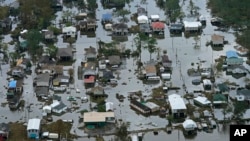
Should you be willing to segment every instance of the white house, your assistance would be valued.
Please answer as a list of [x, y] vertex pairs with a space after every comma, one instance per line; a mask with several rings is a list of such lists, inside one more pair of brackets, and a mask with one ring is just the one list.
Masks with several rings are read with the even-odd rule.
[[169, 73], [162, 73], [161, 76], [162, 79], [165, 80], [170, 80], [171, 78], [171, 74]]
[[197, 128], [197, 124], [192, 120], [190, 119], [186, 119], [182, 124], [183, 127], [185, 131], [191, 131], [196, 129]]
[[183, 99], [180, 95], [176, 94], [170, 94], [168, 98], [172, 114], [174, 118], [184, 118], [186, 116], [186, 112], [187, 108]]
[[27, 127], [27, 132], [28, 138], [37, 139], [39, 139], [40, 129], [40, 127], [41, 123], [40, 125], [41, 119], [33, 118], [34, 119], [29, 119]]
[[192, 22], [184, 21], [184, 28], [185, 32], [189, 32], [198, 31], [201, 29], [202, 24], [199, 22]]
[[143, 24], [148, 23], [148, 17], [144, 15], [140, 15], [142, 16], [138, 16], [137, 19], [137, 20], [139, 24]]
[[72, 37], [75, 38], [77, 34], [76, 30], [77, 32], [76, 27], [72, 26], [68, 26], [70, 27], [64, 27], [62, 30], [62, 34], [63, 32], [64, 36], [68, 37]]
[[160, 16], [158, 15], [151, 15], [150, 18], [152, 22], [159, 21], [160, 20]]
[[203, 82], [203, 86], [205, 91], [211, 91], [212, 89], [212, 84], [211, 80], [207, 79], [204, 79]]
[[67, 106], [63, 103], [56, 100], [54, 101], [53, 102], [50, 106], [51, 106], [52, 112], [59, 114], [61, 114], [63, 112], [67, 110]]
[[194, 99], [194, 103], [199, 105], [202, 106], [210, 106], [211, 102], [212, 101], [210, 101], [205, 97], [199, 96], [195, 98]]

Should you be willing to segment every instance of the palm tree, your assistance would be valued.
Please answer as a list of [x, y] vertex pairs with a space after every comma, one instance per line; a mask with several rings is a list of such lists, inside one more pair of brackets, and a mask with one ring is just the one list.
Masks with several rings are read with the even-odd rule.
[[148, 41], [147, 39], [146, 44], [144, 47], [146, 50], [147, 48], [150, 54], [150, 59], [151, 61], [152, 53], [154, 53], [156, 51], [157, 51], [156, 45], [158, 44], [157, 41], [154, 37], [148, 37]]
[[134, 41], [136, 48], [136, 49], [139, 54], [139, 60], [141, 63], [141, 52], [142, 44], [146, 39], [147, 38], [145, 34], [143, 34], [139, 33], [139, 35], [138, 33], [134, 39]]

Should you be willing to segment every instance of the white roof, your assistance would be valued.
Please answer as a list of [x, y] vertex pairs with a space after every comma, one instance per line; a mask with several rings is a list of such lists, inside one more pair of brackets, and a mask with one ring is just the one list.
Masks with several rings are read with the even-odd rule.
[[144, 15], [140, 15], [142, 16], [138, 16], [137, 19], [138, 23], [148, 23], [148, 17]]
[[113, 117], [113, 118], [115, 117], [114, 112], [85, 112], [83, 118], [84, 122], [105, 122], [107, 117]]
[[159, 15], [151, 15], [150, 18], [153, 19], [159, 19], [160, 18]]
[[27, 127], [27, 130], [31, 130], [34, 129], [39, 130], [40, 128], [40, 121], [42, 120], [35, 118], [31, 119], [29, 119]]
[[50, 108], [53, 108], [59, 105], [60, 103], [60, 102], [56, 100], [54, 101], [53, 102], [50, 106], [52, 107]]
[[203, 82], [204, 85], [211, 85], [212, 83], [211, 84], [211, 80], [207, 79], [204, 79]]
[[190, 119], [186, 119], [182, 124], [184, 129], [187, 130], [192, 130], [196, 128], [197, 128], [197, 124], [192, 120]]
[[205, 97], [197, 96], [199, 97], [197, 97], [193, 99], [199, 102], [204, 105], [211, 104], [211, 102]]
[[68, 27], [64, 27], [62, 31], [63, 33], [71, 31], [69, 32], [76, 32], [76, 27], [70, 26]]
[[199, 27], [202, 26], [200, 22], [194, 22], [184, 21], [183, 24], [184, 22], [184, 27], [187, 28]]
[[160, 107], [156, 104], [151, 102], [147, 102], [146, 104], [145, 102], [145, 106], [146, 106], [151, 109], [158, 108]]
[[113, 104], [114, 106], [113, 102], [107, 102], [105, 103], [106, 109], [106, 111], [113, 110]]
[[51, 110], [51, 106], [50, 106], [47, 105], [43, 107], [43, 110]]
[[170, 95], [169, 96], [169, 101], [171, 108], [172, 109], [176, 110], [181, 109], [187, 109], [185, 104], [183, 98], [181, 98], [181, 96], [177, 94], [172, 94]]

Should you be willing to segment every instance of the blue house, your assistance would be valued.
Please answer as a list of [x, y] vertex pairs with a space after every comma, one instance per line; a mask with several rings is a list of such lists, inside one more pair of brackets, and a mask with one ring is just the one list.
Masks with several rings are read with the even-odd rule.
[[231, 51], [227, 51], [226, 54], [226, 64], [229, 65], [242, 65], [244, 61], [243, 60], [243, 59], [238, 57], [237, 52], [235, 51], [229, 50]]
[[104, 14], [102, 16], [102, 23], [104, 24], [113, 22], [112, 21], [112, 14], [108, 13]]

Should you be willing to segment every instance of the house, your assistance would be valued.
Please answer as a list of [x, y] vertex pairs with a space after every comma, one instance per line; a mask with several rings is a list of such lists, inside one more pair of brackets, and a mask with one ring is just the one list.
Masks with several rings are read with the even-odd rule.
[[112, 31], [113, 35], [120, 36], [124, 36], [128, 34], [128, 25], [124, 23], [116, 23], [112, 25]]
[[160, 106], [152, 102], [146, 102], [144, 105], [149, 108], [151, 113], [158, 112], [160, 110]]
[[140, 102], [136, 100], [131, 100], [130, 105], [131, 107], [139, 111], [140, 113], [145, 114], [149, 114], [151, 111], [151, 109], [145, 105]]
[[100, 71], [99, 69], [98, 74], [98, 78], [104, 80], [102, 81], [106, 81], [109, 82], [110, 80], [115, 78], [115, 76], [114, 76], [112, 71], [108, 70], [102, 70]]
[[73, 53], [72, 48], [58, 48], [57, 55], [56, 53], [57, 58], [61, 61], [69, 61], [73, 59]]
[[12, 29], [12, 22], [11, 18], [6, 18], [2, 20], [0, 20], [0, 27], [4, 32], [9, 31]]
[[205, 91], [211, 91], [212, 89], [212, 84], [211, 80], [207, 79], [203, 79], [203, 86]]
[[59, 75], [54, 79], [53, 80], [52, 84], [54, 87], [58, 87], [63, 85], [64, 86], [69, 86], [70, 77], [68, 76], [63, 75]]
[[161, 62], [163, 66], [165, 71], [171, 71], [172, 69], [172, 62], [169, 58], [168, 55], [165, 54], [161, 56]]
[[194, 121], [190, 119], [186, 119], [182, 124], [184, 130], [187, 131], [193, 131], [197, 129], [197, 125], [195, 121], [194, 123]]
[[45, 86], [38, 86], [40, 87], [35, 87], [35, 93], [37, 97], [48, 97], [49, 93], [49, 87]]
[[211, 101], [210, 101], [205, 97], [201, 96], [197, 96], [199, 97], [194, 98], [194, 104], [195, 104], [202, 107], [210, 106], [211, 105]]
[[0, 123], [0, 141], [1, 139], [1, 138], [7, 140], [8, 140], [9, 135], [10, 131], [10, 129], [9, 124], [5, 123]]
[[137, 20], [138, 24], [148, 24], [149, 21], [147, 16], [143, 15], [141, 15], [137, 17]]
[[217, 94], [213, 94], [213, 105], [215, 106], [219, 106], [227, 103], [227, 97], [224, 95], [220, 93], [215, 93]]
[[168, 102], [169, 100], [171, 114], [172, 114], [174, 118], [182, 118], [186, 117], [186, 114], [187, 108], [183, 99], [180, 95], [176, 94], [172, 94], [168, 96]]
[[223, 94], [229, 94], [230, 89], [226, 83], [218, 83], [216, 86], [219, 92]]
[[12, 68], [11, 71], [11, 75], [14, 77], [18, 77], [22, 78], [26, 75], [25, 74], [23, 67], [19, 66], [16, 66]]
[[64, 111], [65, 113], [68, 107], [62, 102], [60, 101], [55, 101], [57, 100], [53, 101], [53, 102], [50, 106], [52, 110], [52, 112], [58, 114], [62, 114]]
[[49, 30], [43, 30], [44, 37], [45, 41], [53, 41], [55, 38], [54, 32]]
[[107, 112], [115, 110], [114, 109], [114, 103], [112, 102], [107, 102], [105, 103], [106, 111]]
[[165, 25], [163, 22], [153, 22], [152, 24], [151, 22], [151, 27], [153, 32], [158, 33], [164, 33]]
[[44, 65], [55, 65], [56, 63], [56, 61], [54, 59], [47, 55], [42, 55], [39, 59], [38, 57], [38, 62], [37, 62], [39, 67], [43, 66]]
[[77, 31], [76, 27], [72, 26], [67, 26], [69, 27], [63, 27], [62, 31], [64, 39], [65, 38], [69, 38], [67, 37], [76, 38], [77, 36]]
[[9, 99], [8, 102], [8, 103], [10, 110], [16, 110], [18, 107], [20, 103], [20, 96], [18, 95], [14, 95], [13, 98]]
[[99, 60], [98, 62], [98, 66], [99, 70], [103, 70], [106, 69], [107, 65], [106, 67], [106, 61], [104, 60]]
[[100, 86], [95, 86], [97, 87], [93, 87], [91, 90], [91, 91], [93, 94], [93, 96], [97, 97], [101, 97], [105, 96], [104, 88]]
[[41, 123], [41, 119], [33, 118], [34, 119], [29, 119], [27, 127], [27, 134], [28, 138], [34, 139], [38, 139], [40, 138], [39, 134], [40, 136]]
[[200, 22], [191, 22], [186, 21], [182, 22], [184, 23], [184, 31], [187, 32], [199, 32], [201, 30], [201, 26], [202, 26]]
[[223, 46], [224, 44], [224, 36], [219, 35], [215, 34], [214, 34], [212, 35], [211, 36], [211, 42], [212, 46]]
[[112, 23], [112, 20], [113, 18], [111, 13], [105, 13], [107, 14], [102, 14], [102, 21], [101, 19], [102, 23], [102, 24], [111, 23]]
[[48, 73], [41, 73], [43, 74], [38, 74], [34, 81], [35, 81], [37, 87], [49, 87], [50, 85], [50, 74]]
[[140, 24], [139, 26], [141, 34], [142, 33], [148, 34], [151, 33], [151, 29], [149, 24]]
[[144, 73], [146, 77], [146, 78], [153, 77], [157, 76], [157, 71], [155, 65], [153, 65], [149, 64], [151, 65], [146, 65], [145, 68], [145, 72]]
[[96, 25], [96, 20], [94, 19], [86, 19], [79, 21], [79, 27], [81, 31], [95, 31], [96, 29], [97, 23]]
[[171, 78], [171, 74], [169, 73], [162, 73], [161, 76], [162, 79], [165, 80], [170, 80]]
[[95, 48], [91, 46], [90, 47], [85, 49], [85, 60], [88, 61], [95, 61], [97, 58], [97, 53], [96, 48]]
[[93, 126], [98, 127], [102, 127], [106, 125], [106, 123], [112, 122], [113, 123], [115, 119], [115, 115], [114, 112], [85, 112], [83, 116], [83, 121], [86, 127], [90, 126], [91, 127]]
[[37, 73], [49, 73], [51, 77], [52, 76], [56, 74], [57, 75], [62, 75], [63, 73], [63, 65], [55, 65], [47, 64], [49, 65], [45, 64], [43, 65], [37, 69]]
[[108, 56], [108, 63], [111, 67], [117, 65], [118, 67], [121, 63], [121, 59], [120, 56], [116, 55], [111, 55], [113, 56]]
[[138, 7], [137, 10], [137, 16], [146, 15], [147, 15], [147, 13], [146, 9], [142, 7]]
[[173, 34], [178, 34], [182, 33], [183, 29], [183, 24], [181, 23], [171, 23], [169, 29], [170, 33]]
[[152, 15], [150, 16], [151, 22], [159, 22], [160, 18], [160, 16], [158, 15]]
[[237, 89], [236, 95], [236, 99], [239, 101], [248, 101], [250, 104], [250, 90], [248, 89], [239, 89], [238, 91]]
[[235, 65], [242, 65], [244, 61], [243, 58], [239, 58], [236, 51], [235, 51], [230, 50], [226, 52], [226, 60], [225, 61], [228, 66]]

